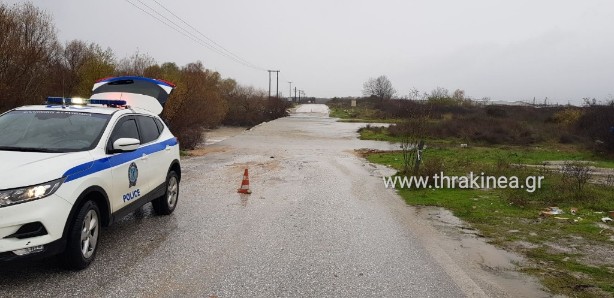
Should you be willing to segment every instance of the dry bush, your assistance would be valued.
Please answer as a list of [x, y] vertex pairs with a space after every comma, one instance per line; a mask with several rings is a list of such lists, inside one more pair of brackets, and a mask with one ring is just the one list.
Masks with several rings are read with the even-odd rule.
[[595, 151], [610, 154], [614, 154], [614, 105], [610, 104], [608, 105], [593, 105], [585, 108], [585, 112], [580, 118], [576, 126], [577, 130], [577, 134], [588, 138]]
[[582, 116], [583, 112], [581, 108], [566, 108], [562, 110], [554, 113], [551, 118], [552, 122], [559, 124], [565, 127], [569, 127], [575, 125]]
[[419, 170], [419, 175], [423, 177], [429, 177], [429, 182], [431, 185], [435, 181], [433, 177], [436, 175], [440, 176], [442, 172], [445, 173], [445, 165], [442, 158], [437, 157], [428, 158], [424, 159], [422, 166]]
[[204, 141], [203, 135], [204, 131], [203, 127], [196, 126], [194, 127], [181, 127], [172, 129], [174, 134], [177, 138], [179, 142], [182, 149], [193, 150]]
[[146, 53], [141, 53], [138, 49], [134, 54], [129, 57], [124, 58], [119, 61], [117, 68], [116, 74], [119, 76], [145, 76], [146, 70], [150, 70], [152, 66], [156, 65], [155, 59]]
[[254, 87], [237, 85], [232, 91], [227, 94], [227, 99], [229, 103], [229, 110], [223, 122], [225, 125], [249, 126], [253, 126], [263, 122], [270, 121], [282, 117], [287, 116], [287, 110], [290, 106], [290, 103], [280, 98], [274, 98], [268, 99], [265, 91], [256, 89]]
[[582, 192], [592, 176], [592, 171], [589, 165], [585, 163], [581, 162], [565, 162], [561, 169], [563, 177], [563, 183], [569, 185], [578, 195]]
[[16, 4], [10, 7], [6, 4], [0, 2], [0, 83], [0, 93], [4, 97], [0, 103], [0, 111], [4, 111], [21, 105], [41, 103], [50, 90], [52, 85], [56, 79], [53, 75], [61, 47], [58, 43], [54, 26], [50, 15], [37, 8], [32, 3]]
[[162, 66], [160, 70], [168, 73], [170, 77], [174, 76], [178, 78], [176, 91], [171, 96], [165, 108], [163, 115], [174, 133], [179, 138], [182, 148], [187, 149], [193, 149], [200, 143], [204, 129], [216, 127], [220, 125], [226, 113], [228, 106], [226, 102], [221, 96], [219, 87], [221, 80], [219, 73], [206, 70], [200, 62], [188, 64], [180, 70], [173, 64], [167, 64]]

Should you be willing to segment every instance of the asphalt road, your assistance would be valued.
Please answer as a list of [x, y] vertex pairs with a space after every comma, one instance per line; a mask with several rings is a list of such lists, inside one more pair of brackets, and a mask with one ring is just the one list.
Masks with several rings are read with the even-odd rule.
[[[0, 297], [52, 296], [227, 297], [435, 297], [484, 296], [485, 292], [446, 254], [430, 243], [428, 231], [420, 228], [422, 223], [413, 219], [394, 191], [385, 189], [380, 176], [383, 169], [370, 165], [352, 153], [357, 148], [391, 149], [387, 143], [356, 140], [356, 124], [336, 122], [321, 113], [304, 113], [263, 124], [244, 133], [207, 147], [208, 154], [182, 160], [183, 174], [179, 204], [174, 214], [166, 217], [153, 216], [149, 205], [140, 213], [126, 217], [123, 221], [103, 231], [96, 262], [84, 272], [69, 272], [59, 269], [56, 259], [0, 267]], [[251, 195], [238, 195], [237, 191], [245, 168], [250, 170]]]

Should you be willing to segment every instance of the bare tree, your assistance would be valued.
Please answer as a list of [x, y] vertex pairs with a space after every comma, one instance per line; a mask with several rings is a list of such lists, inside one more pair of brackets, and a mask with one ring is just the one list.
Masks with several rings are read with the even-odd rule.
[[384, 75], [375, 78], [371, 78], [363, 84], [363, 96], [373, 96], [378, 98], [382, 100], [386, 99], [390, 99], [396, 94], [396, 90], [393, 88], [392, 84], [388, 78]]
[[[403, 167], [403, 173], [417, 175], [419, 171], [422, 160], [422, 153], [425, 145], [426, 129], [428, 118], [428, 114], [413, 112], [411, 117], [403, 124], [400, 147], [402, 151]], [[428, 108], [431, 106], [425, 106], [421, 108]]]
[[420, 98], [420, 91], [414, 87], [411, 90], [410, 88], [408, 99], [411, 100], [419, 100]]
[[115, 60], [113, 52], [110, 48], [103, 50], [101, 46], [95, 43], [88, 44], [80, 40], [72, 40], [65, 45], [62, 55], [61, 61], [64, 71], [64, 75], [62, 75], [62, 88], [63, 92], [71, 96], [81, 96], [85, 97], [89, 96], [92, 85], [96, 79], [112, 75], [115, 71]]
[[461, 89], [456, 89], [451, 96], [453, 100], [461, 102], [460, 101], [466, 100], [465, 99], [465, 91]]
[[117, 71], [121, 75], [129, 75], [144, 76], [145, 70], [152, 66], [156, 64], [156, 62], [154, 58], [145, 53], [141, 53], [138, 49], [137, 52], [131, 56], [127, 58], [122, 59], [119, 63]]
[[51, 75], [52, 66], [56, 63], [60, 46], [57, 41], [56, 32], [50, 15], [37, 8], [32, 3], [16, 4], [9, 8], [6, 4], [0, 3], [0, 91], [5, 99], [0, 104], [0, 111], [24, 104], [40, 102], [47, 89], [54, 79]]
[[450, 98], [448, 89], [442, 87], [438, 87], [434, 89], [430, 92], [429, 99], [434, 100], [441, 100]]
[[586, 163], [575, 161], [577, 162], [565, 162], [562, 167], [563, 179], [566, 182], [579, 194], [583, 191], [585, 186], [589, 181], [592, 178], [593, 172], [590, 166]]

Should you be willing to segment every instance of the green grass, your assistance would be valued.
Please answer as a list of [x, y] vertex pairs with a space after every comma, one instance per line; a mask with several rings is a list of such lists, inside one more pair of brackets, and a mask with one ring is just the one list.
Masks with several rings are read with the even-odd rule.
[[344, 109], [342, 108], [334, 108], [334, 107], [330, 109], [329, 117], [338, 118], [340, 122], [348, 122], [371, 123], [397, 123], [402, 121], [399, 119], [391, 119], [380, 117], [377, 110], [369, 108], [360, 108], [356, 107]]
[[372, 130], [365, 129], [360, 131], [360, 138], [364, 140], [389, 141], [387, 142], [399, 142], [398, 138], [397, 138], [386, 133], [381, 133], [375, 132]]
[[[519, 164], [540, 165], [547, 161], [560, 161], [564, 160], [577, 161], [590, 161], [594, 163], [594, 166], [605, 168], [614, 168], [614, 160], [603, 156], [599, 156], [589, 151], [576, 148], [550, 145], [546, 144], [544, 145], [528, 147], [512, 146], [483, 146], [460, 148], [460, 142], [455, 140], [428, 140], [426, 144], [430, 144], [435, 147], [429, 150], [429, 156], [441, 158], [446, 162], [458, 163], [462, 162], [495, 163], [499, 160], [504, 159], [512, 163]], [[370, 130], [372, 129], [362, 129], [360, 132], [360, 138], [364, 140], [373, 140], [393, 142], [400, 142], [400, 138], [395, 136], [390, 135], [386, 129]]]
[[341, 119], [337, 120], [338, 122], [357, 123], [399, 123], [403, 120], [393, 119], [364, 119], [354, 118], [352, 119]]
[[[614, 251], [614, 245], [610, 239], [614, 234], [611, 230], [604, 230], [596, 225], [605, 214], [594, 213], [614, 210], [614, 188], [589, 184], [583, 193], [584, 197], [579, 197], [564, 184], [559, 173], [540, 173], [538, 169], [524, 169], [513, 167], [506, 167], [497, 174], [509, 176], [545, 175], [544, 188], [528, 194], [525, 190], [494, 189], [484, 190], [466, 189], [398, 189], [399, 193], [408, 204], [416, 206], [436, 206], [446, 208], [478, 230], [492, 243], [509, 250], [515, 250], [526, 255], [535, 264], [521, 269], [538, 277], [553, 293], [582, 297], [607, 294], [614, 294], [614, 267], [596, 266], [582, 263], [580, 259], [581, 255], [569, 255], [550, 249], [547, 243], [557, 243], [562, 247], [589, 244], [606, 251]], [[557, 160], [575, 158], [586, 160], [586, 155], [573, 155], [573, 153], [538, 149], [506, 148], [447, 148], [430, 148], [424, 151], [424, 159], [440, 159], [444, 161], [445, 173], [449, 175], [460, 175], [472, 171], [483, 169], [491, 173], [496, 170], [501, 160], [512, 161], [516, 163], [539, 163], [544, 160]], [[402, 169], [402, 155], [398, 153], [375, 153], [367, 156], [369, 161], [390, 166], [398, 170]], [[558, 219], [551, 217], [541, 218], [538, 213], [547, 206], [558, 206], [567, 212]], [[535, 244], [537, 248], [518, 249], [517, 240]], [[571, 215], [569, 211], [571, 207], [579, 208], [578, 215]]]

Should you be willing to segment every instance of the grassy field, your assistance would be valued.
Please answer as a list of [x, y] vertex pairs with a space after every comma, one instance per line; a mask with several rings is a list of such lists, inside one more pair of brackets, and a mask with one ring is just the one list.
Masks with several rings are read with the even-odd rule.
[[[491, 243], [509, 251], [525, 255], [529, 262], [520, 266], [520, 270], [535, 276], [553, 293], [574, 297], [614, 297], [614, 224], [601, 222], [614, 208], [614, 180], [599, 184], [583, 182], [582, 170], [588, 167], [584, 164], [572, 164], [581, 171], [574, 172], [571, 165], [563, 172], [544, 165], [553, 161], [589, 161], [591, 166], [614, 169], [614, 158], [588, 149], [591, 143], [577, 135], [572, 125], [560, 120], [582, 121], [581, 118], [565, 118], [566, 109], [537, 109], [522, 107], [512, 111], [507, 107], [470, 108], [433, 106], [433, 111], [438, 109], [441, 117], [429, 118], [429, 128], [436, 137], [426, 138], [426, 148], [422, 151], [423, 162], [418, 173], [421, 177], [431, 177], [442, 172], [448, 176], [464, 176], [471, 172], [493, 176], [518, 177], [523, 183], [529, 176], [543, 176], [543, 186], [531, 193], [523, 189], [462, 189], [458, 186], [445, 189], [417, 189], [397, 188], [399, 194], [409, 205], [444, 207], [474, 228]], [[346, 121], [374, 123], [401, 123], [401, 119], [390, 115], [405, 115], [397, 112], [397, 101], [388, 106], [366, 102], [362, 108], [349, 108], [348, 103], [338, 102], [331, 107], [331, 116]], [[395, 168], [401, 176], [403, 168], [403, 156], [401, 150], [393, 152], [365, 152], [367, 160]], [[359, 131], [361, 139], [394, 142], [400, 143], [401, 139], [391, 129], [368, 125]], [[556, 215], [539, 215], [548, 207], [559, 207], [565, 213]], [[406, 112], [411, 114], [414, 108], [424, 106], [412, 103]], [[482, 137], [476, 139], [470, 131], [478, 129]], [[579, 113], [591, 113], [589, 108]], [[464, 143], [470, 143], [465, 147], [460, 147]]]
[[[574, 161], [590, 161], [595, 166], [605, 168], [614, 168], [614, 160], [605, 156], [600, 156], [572, 145], [552, 144], [543, 144], [531, 146], [509, 146], [501, 145], [493, 146], [477, 145], [477, 147], [460, 148], [461, 141], [457, 140], [427, 140], [427, 144], [431, 144], [436, 150], [430, 151], [433, 156], [441, 158], [446, 162], [457, 163], [471, 162], [488, 163], [495, 163], [498, 161], [505, 160], [511, 163], [522, 164], [540, 165], [547, 161], [561, 161], [565, 160]], [[394, 142], [401, 142], [400, 138], [390, 135], [387, 130], [378, 128], [372, 129], [360, 129], [360, 138], [366, 140], [374, 140]]]
[[[361, 139], [401, 143], [400, 135], [412, 135], [418, 128], [425, 135], [426, 147], [422, 152], [423, 160], [418, 175], [428, 178], [443, 171], [448, 176], [464, 176], [471, 172], [495, 176], [517, 177], [523, 182], [529, 176], [544, 176], [542, 188], [530, 193], [523, 189], [462, 189], [458, 187], [446, 189], [396, 189], [409, 205], [444, 207], [476, 229], [494, 245], [525, 255], [530, 262], [520, 270], [535, 275], [553, 293], [576, 297], [614, 297], [614, 224], [601, 222], [614, 208], [614, 180], [603, 184], [583, 183], [582, 171], [588, 169], [585, 164], [574, 164], [576, 172], [570, 164], [564, 172], [542, 165], [550, 161], [589, 161], [591, 166], [614, 169], [614, 158], [608, 157], [603, 147], [596, 147], [594, 139], [584, 137], [595, 134], [601, 140], [608, 140], [607, 129], [597, 124], [604, 122], [612, 113], [607, 107], [579, 108], [554, 107], [548, 108], [459, 105], [426, 105], [420, 102], [402, 101], [376, 102], [367, 100], [359, 101], [359, 107], [350, 108], [349, 101], [337, 100], [331, 104], [331, 116], [346, 121], [362, 122], [399, 123], [397, 127], [384, 128], [371, 125], [359, 130]], [[364, 152], [369, 161], [395, 168], [401, 173], [403, 168], [403, 156], [400, 150], [393, 152]], [[558, 215], [539, 215], [547, 207], [558, 207], [565, 212]], [[429, 124], [424, 128], [410, 123], [417, 117], [424, 117]]]
[[[542, 149], [502, 148], [428, 148], [423, 152], [425, 165], [429, 159], [441, 161], [446, 175], [463, 175], [471, 171], [475, 172], [484, 171], [490, 174], [524, 177], [531, 175], [545, 175], [543, 188], [532, 193], [521, 190], [497, 189], [482, 190], [474, 189], [399, 189], [399, 193], [409, 205], [437, 206], [446, 208], [478, 230], [492, 243], [505, 249], [518, 252], [528, 257], [532, 265], [520, 269], [535, 275], [554, 293], [580, 297], [608, 296], [614, 294], [614, 259], [612, 255], [614, 248], [614, 225], [602, 226], [598, 225], [609, 210], [614, 210], [614, 188], [601, 185], [587, 185], [581, 195], [568, 187], [560, 174], [541, 170], [512, 167], [509, 163], [539, 163], [544, 160], [573, 158], [586, 159], [585, 155], [576, 156], [571, 152], [560, 152]], [[402, 153], [376, 153], [366, 156], [369, 161], [402, 170]], [[540, 217], [540, 210], [550, 206], [557, 206], [567, 212], [557, 217]], [[579, 209], [575, 216], [570, 213], [571, 207]], [[595, 255], [604, 257], [595, 259]]]
[[402, 120], [396, 119], [389, 119], [379, 116], [376, 110], [365, 108], [336, 108], [334, 107], [330, 109], [329, 117], [338, 118], [340, 122], [349, 122], [372, 123], [397, 123]]

